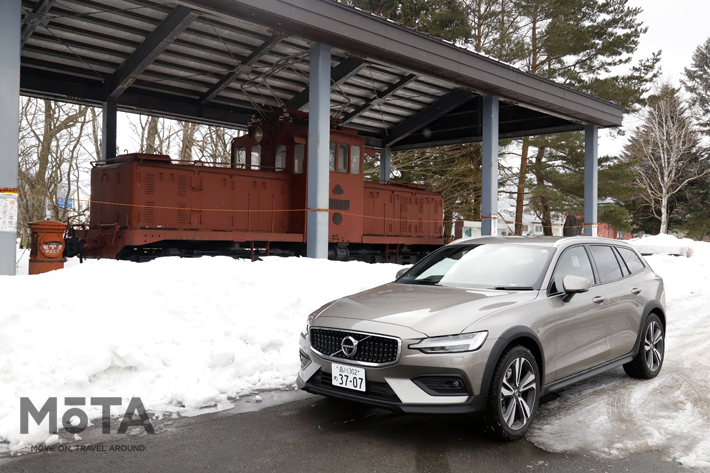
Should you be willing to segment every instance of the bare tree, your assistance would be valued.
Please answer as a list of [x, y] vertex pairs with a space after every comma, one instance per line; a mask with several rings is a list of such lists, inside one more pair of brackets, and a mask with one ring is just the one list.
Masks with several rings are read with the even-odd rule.
[[18, 225], [20, 236], [24, 242], [28, 241], [27, 223], [49, 217], [63, 221], [67, 220], [67, 207], [59, 205], [59, 199], [66, 201], [73, 193], [78, 182], [82, 156], [81, 143], [84, 138], [88, 107], [76, 105], [29, 98], [23, 98], [21, 102], [20, 146], [19, 167], [19, 185], [20, 191]]
[[182, 121], [178, 123], [181, 129], [181, 147], [179, 157], [180, 160], [185, 161], [192, 161], [193, 151], [196, 141], [196, 135], [200, 125], [186, 121]]
[[678, 95], [678, 91], [665, 82], [657, 87], [657, 94], [649, 100], [649, 106], [644, 115], [642, 124], [637, 128], [622, 154], [622, 159], [635, 162], [633, 169], [637, 183], [643, 190], [640, 196], [649, 206], [654, 215], [661, 220], [660, 233], [668, 234], [669, 208], [669, 200], [689, 183], [710, 173], [707, 159], [698, 152], [700, 138], [686, 106]]
[[217, 163], [229, 163], [231, 154], [231, 143], [233, 138], [238, 135], [238, 131], [219, 127], [207, 127], [203, 130], [200, 145], [198, 148], [199, 159], [206, 162]]
[[143, 116], [139, 115], [129, 117], [129, 124], [130, 128], [138, 142], [138, 148], [137, 152], [151, 154], [170, 154], [174, 136], [182, 131], [175, 125], [176, 121], [150, 116]]

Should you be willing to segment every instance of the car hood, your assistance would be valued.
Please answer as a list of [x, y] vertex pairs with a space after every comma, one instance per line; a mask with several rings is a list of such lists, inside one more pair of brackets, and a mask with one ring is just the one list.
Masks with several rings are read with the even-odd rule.
[[366, 320], [408, 327], [429, 336], [449, 335], [460, 333], [467, 327], [476, 321], [495, 312], [534, 300], [537, 296], [538, 291], [516, 291], [469, 289], [450, 287], [398, 284], [390, 283], [336, 301], [322, 312], [311, 323], [318, 326], [318, 317], [332, 317], [361, 320]]

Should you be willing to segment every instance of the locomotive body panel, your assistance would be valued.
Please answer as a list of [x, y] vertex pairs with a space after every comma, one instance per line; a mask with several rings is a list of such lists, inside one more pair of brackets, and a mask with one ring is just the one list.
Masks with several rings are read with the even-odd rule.
[[[267, 123], [265, 131], [255, 132], [233, 139], [231, 163], [174, 163], [168, 156], [137, 154], [120, 156], [112, 163], [101, 163], [92, 170], [91, 224], [78, 231], [77, 235], [86, 242], [87, 257], [145, 260], [164, 255], [197, 256], [203, 254], [255, 254], [255, 248], [263, 254], [304, 254], [307, 211], [308, 161], [307, 123], [301, 114], [283, 121]], [[443, 198], [440, 193], [427, 190], [420, 186], [370, 182], [364, 180], [364, 141], [355, 131], [335, 127], [329, 135], [329, 239], [331, 258], [348, 259], [353, 254], [366, 261], [395, 261], [412, 262], [435, 247], [449, 242], [443, 235]]]

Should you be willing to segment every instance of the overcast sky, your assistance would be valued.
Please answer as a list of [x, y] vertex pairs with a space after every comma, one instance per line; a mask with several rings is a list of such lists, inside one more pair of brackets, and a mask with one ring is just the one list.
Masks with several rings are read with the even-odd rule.
[[[629, 5], [641, 7], [644, 11], [639, 17], [650, 30], [642, 36], [636, 58], [649, 57], [654, 52], [662, 49], [661, 64], [663, 77], [678, 85], [684, 68], [689, 66], [692, 60], [692, 55], [696, 48], [710, 36], [710, 0], [629, 0]], [[619, 153], [628, 137], [611, 138], [606, 130], [600, 131], [600, 155], [615, 155]], [[625, 128], [630, 132], [640, 121], [634, 117], [627, 117], [624, 122]]]

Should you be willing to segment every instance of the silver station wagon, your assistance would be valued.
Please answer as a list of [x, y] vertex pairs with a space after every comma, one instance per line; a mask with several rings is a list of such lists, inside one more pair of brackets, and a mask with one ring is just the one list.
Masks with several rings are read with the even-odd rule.
[[459, 414], [481, 412], [488, 431], [495, 437], [511, 440], [521, 438], [530, 427], [541, 395], [621, 365], [632, 378], [655, 378], [663, 364], [666, 320], [664, 284], [634, 248], [622, 241], [583, 237], [557, 238], [485, 237], [460, 240], [436, 251], [414, 266], [399, 272], [396, 281], [328, 303], [309, 316], [300, 336], [301, 367], [297, 381], [300, 388], [312, 393], [370, 404], [407, 413], [434, 414]]

